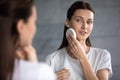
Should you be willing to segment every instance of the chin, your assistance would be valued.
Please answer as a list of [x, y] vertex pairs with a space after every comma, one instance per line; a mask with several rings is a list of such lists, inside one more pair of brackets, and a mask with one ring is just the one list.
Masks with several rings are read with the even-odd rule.
[[78, 41], [85, 40], [87, 39], [84, 37], [78, 37], [77, 39]]

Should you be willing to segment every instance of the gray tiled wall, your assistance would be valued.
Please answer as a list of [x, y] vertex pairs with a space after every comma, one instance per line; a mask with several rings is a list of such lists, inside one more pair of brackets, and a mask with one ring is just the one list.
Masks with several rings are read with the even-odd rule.
[[[94, 28], [92, 33], [91, 38], [93, 46], [97, 47], [102, 48], [108, 49], [111, 54], [112, 60], [113, 69], [114, 75], [111, 79], [112, 80], [120, 80], [120, 42], [120, 0], [85, 0], [87, 1], [92, 5], [95, 10], [96, 13], [95, 14]], [[40, 61], [44, 61], [45, 57], [49, 54], [56, 50], [60, 45], [62, 39], [64, 24], [64, 22], [66, 18], [66, 13], [68, 8], [75, 0], [35, 0], [35, 3], [37, 7], [38, 13], [37, 32], [36, 37], [35, 35], [34, 43], [33, 43], [36, 49], [37, 49], [38, 57]]]

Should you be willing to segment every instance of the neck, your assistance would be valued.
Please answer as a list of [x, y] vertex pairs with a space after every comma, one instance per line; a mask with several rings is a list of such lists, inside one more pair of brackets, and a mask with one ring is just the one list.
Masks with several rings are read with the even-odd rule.
[[80, 43], [84, 48], [86, 52], [86, 55], [89, 51], [90, 47], [86, 45], [86, 40], [78, 40]]

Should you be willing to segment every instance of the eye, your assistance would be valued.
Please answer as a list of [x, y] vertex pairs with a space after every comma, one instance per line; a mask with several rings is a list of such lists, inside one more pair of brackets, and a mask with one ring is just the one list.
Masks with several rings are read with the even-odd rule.
[[86, 22], [88, 23], [86, 24], [92, 24], [94, 22], [90, 20]]
[[78, 18], [78, 19], [75, 20], [80, 23], [82, 22], [82, 20]]

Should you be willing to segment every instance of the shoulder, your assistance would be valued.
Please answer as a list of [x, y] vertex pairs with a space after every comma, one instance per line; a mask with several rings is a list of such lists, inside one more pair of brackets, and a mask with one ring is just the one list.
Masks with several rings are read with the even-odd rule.
[[[17, 63], [15, 64], [17, 64], [16, 67], [15, 71], [16, 75], [15, 73], [16, 77], [15, 75], [15, 80], [17, 79], [18, 80], [26, 80], [24, 79], [29, 80], [55, 80], [55, 75], [50, 67], [46, 64], [41, 62], [37, 63], [34, 63], [26, 61], [21, 60]], [[49, 78], [49, 79], [46, 77], [47, 75]]]
[[[37, 72], [39, 72], [40, 70], [40, 72], [45, 70], [49, 70], [50, 72], [51, 69], [48, 65], [42, 62], [35, 63], [27, 61], [22, 61], [24, 60], [20, 61], [20, 67], [23, 68], [32, 69], [33, 70], [34, 68], [35, 71], [38, 70]], [[28, 68], [28, 66], [29, 66], [29, 67]]]
[[63, 49], [57, 50], [51, 54], [49, 54], [46, 58], [46, 63], [55, 71], [62, 66], [63, 66], [63, 64], [66, 58], [66, 49], [64, 47]]
[[91, 50], [95, 55], [104, 56], [110, 56], [110, 52], [106, 49], [96, 48], [92, 47]]
[[66, 53], [65, 48], [61, 48], [63, 49], [57, 50], [47, 56], [46, 59], [52, 59], [57, 58], [61, 58], [65, 56], [65, 51]]
[[95, 56], [97, 63], [96, 73], [98, 70], [108, 69], [109, 71], [109, 76], [112, 76], [112, 71], [111, 58], [110, 52], [108, 50], [99, 48], [93, 48], [94, 53], [95, 51], [96, 56]]

